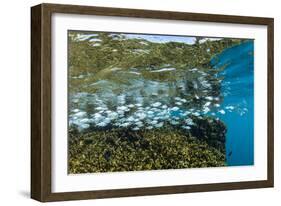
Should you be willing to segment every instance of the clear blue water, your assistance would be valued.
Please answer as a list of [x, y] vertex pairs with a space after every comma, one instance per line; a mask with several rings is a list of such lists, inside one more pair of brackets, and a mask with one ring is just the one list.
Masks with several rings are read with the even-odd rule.
[[253, 54], [254, 48], [253, 40], [228, 49], [227, 49], [210, 62], [216, 67], [219, 67], [223, 65], [227, 65], [224, 71], [220, 75], [224, 77], [221, 90], [224, 97], [222, 104], [224, 108], [230, 105], [234, 106], [236, 111], [226, 113], [226, 114], [219, 117], [227, 126], [227, 138], [226, 142], [227, 160], [227, 164], [231, 166], [250, 165], [254, 164], [254, 72], [253, 68], [254, 62], [254, 58]]

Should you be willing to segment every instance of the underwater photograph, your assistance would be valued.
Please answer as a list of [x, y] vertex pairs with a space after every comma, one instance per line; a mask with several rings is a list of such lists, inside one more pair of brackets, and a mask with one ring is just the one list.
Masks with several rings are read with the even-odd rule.
[[254, 39], [240, 39], [236, 38], [185, 36], [156, 34], [145, 34], [68, 30], [68, 172], [72, 174], [177, 169], [240, 166], [249, 166], [254, 165]]

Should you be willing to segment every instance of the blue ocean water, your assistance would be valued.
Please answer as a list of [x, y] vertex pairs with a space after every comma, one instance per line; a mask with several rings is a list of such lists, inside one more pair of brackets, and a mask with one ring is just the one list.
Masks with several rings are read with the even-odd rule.
[[220, 115], [220, 119], [227, 125], [227, 138], [226, 142], [227, 160], [227, 164], [230, 166], [250, 165], [254, 164], [254, 72], [253, 68], [254, 62], [254, 57], [253, 53], [254, 49], [254, 41], [248, 41], [237, 46], [225, 50], [210, 62], [216, 67], [219, 67], [223, 65], [227, 65], [224, 71], [219, 74], [223, 77], [221, 92], [222, 91], [224, 98], [222, 105], [224, 108], [232, 104], [236, 110], [236, 112], [229, 112], [224, 115]]

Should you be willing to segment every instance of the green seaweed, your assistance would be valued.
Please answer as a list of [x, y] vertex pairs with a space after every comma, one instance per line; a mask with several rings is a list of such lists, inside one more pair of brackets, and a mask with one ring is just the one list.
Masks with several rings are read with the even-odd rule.
[[178, 127], [166, 124], [165, 126], [159, 129], [133, 131], [127, 128], [112, 128], [109, 130], [90, 131], [82, 133], [74, 129], [76, 128], [71, 128], [69, 134], [69, 173], [93, 173], [100, 172], [133, 171], [147, 170], [170, 169], [196, 168], [226, 166], [225, 146], [224, 146], [226, 129], [223, 123], [219, 121], [208, 118], [195, 120], [200, 126], [200, 133], [194, 125], [189, 132]]

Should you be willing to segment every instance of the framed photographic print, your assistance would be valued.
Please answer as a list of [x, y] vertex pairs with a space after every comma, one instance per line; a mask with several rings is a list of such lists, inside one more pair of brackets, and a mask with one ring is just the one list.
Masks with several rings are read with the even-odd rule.
[[67, 200], [148, 195], [273, 187], [274, 174], [273, 159], [273, 19], [269, 18], [143, 10], [66, 5], [42, 4], [31, 8], [31, 80], [31, 197], [42, 202]]

